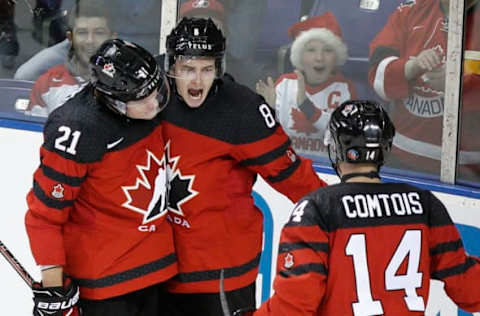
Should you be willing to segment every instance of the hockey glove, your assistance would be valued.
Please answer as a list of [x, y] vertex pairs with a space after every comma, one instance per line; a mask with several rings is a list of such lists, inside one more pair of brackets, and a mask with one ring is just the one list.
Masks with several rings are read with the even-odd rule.
[[70, 278], [65, 278], [63, 287], [42, 287], [40, 283], [34, 283], [33, 287], [34, 303], [33, 316], [80, 316], [81, 313], [77, 305], [79, 298], [79, 289], [77, 285], [72, 282]]
[[243, 308], [236, 310], [233, 314], [233, 316], [252, 316], [256, 309], [254, 308]]

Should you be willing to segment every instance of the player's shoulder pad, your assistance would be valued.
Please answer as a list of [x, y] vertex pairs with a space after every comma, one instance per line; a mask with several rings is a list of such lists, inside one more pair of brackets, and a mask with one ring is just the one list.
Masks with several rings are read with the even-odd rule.
[[275, 117], [275, 111], [266, 102], [264, 98], [247, 87], [226, 78], [221, 88], [219, 88], [219, 100], [224, 100], [225, 106], [227, 106], [231, 116], [237, 136], [236, 143], [246, 143], [256, 141], [267, 137], [275, 133], [278, 126]]
[[88, 86], [64, 103], [65, 104], [56, 109], [50, 114], [44, 127], [44, 142], [43, 146], [48, 150], [56, 153], [68, 159], [83, 163], [93, 162], [101, 160], [106, 150], [106, 144], [109, 137], [109, 132], [100, 110], [93, 97], [93, 93]]

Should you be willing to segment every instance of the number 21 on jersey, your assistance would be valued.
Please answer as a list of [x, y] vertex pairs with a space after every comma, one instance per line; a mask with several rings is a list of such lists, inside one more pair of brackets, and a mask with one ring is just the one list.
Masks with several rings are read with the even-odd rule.
[[76, 147], [78, 143], [81, 133], [80, 131], [74, 131], [72, 132], [71, 128], [67, 126], [61, 126], [58, 128], [58, 132], [62, 133], [62, 135], [55, 139], [55, 148], [61, 151], [67, 152], [68, 153], [74, 155], [76, 154]]
[[[405, 290], [404, 300], [409, 311], [425, 311], [425, 304], [423, 298], [417, 295], [416, 289], [421, 287], [423, 274], [418, 271], [420, 262], [421, 246], [421, 230], [407, 230], [404, 234], [393, 255], [385, 271], [385, 284], [386, 290]], [[355, 276], [357, 297], [357, 301], [352, 304], [353, 311], [355, 316], [362, 316], [385, 315], [381, 301], [373, 299], [370, 284], [370, 279], [369, 264], [367, 261], [367, 246], [365, 234], [352, 234], [347, 243], [345, 250], [345, 254], [352, 257]], [[406, 274], [400, 275], [397, 272], [404, 260], [408, 256], [408, 266]]]

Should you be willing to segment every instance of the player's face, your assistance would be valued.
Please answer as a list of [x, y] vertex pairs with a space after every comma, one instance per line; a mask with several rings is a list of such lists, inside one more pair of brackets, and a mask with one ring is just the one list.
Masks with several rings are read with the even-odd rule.
[[160, 110], [159, 105], [157, 98], [158, 92], [156, 89], [152, 94], [143, 99], [132, 101], [127, 101], [126, 114], [127, 116], [134, 119], [140, 119], [149, 120], [154, 118], [158, 114]]
[[302, 64], [304, 68], [305, 75], [307, 83], [311, 85], [318, 85], [323, 83], [328, 80], [336, 68], [336, 64], [337, 58], [335, 50], [324, 42], [323, 41], [314, 39], [308, 42], [305, 46], [302, 57]]
[[75, 21], [75, 26], [73, 30], [72, 44], [76, 56], [81, 65], [88, 66], [89, 59], [104, 41], [111, 38], [112, 34], [107, 24], [107, 19], [100, 17], [78, 17]]
[[201, 106], [205, 100], [214, 82], [216, 73], [215, 60], [214, 58], [177, 58], [172, 71], [175, 78], [177, 91], [189, 107], [193, 108], [197, 108]]

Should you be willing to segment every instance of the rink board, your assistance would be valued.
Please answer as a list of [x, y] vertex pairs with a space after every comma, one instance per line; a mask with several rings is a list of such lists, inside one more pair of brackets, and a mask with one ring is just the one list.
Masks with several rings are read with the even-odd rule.
[[[25, 197], [32, 184], [32, 175], [39, 163], [38, 154], [42, 139], [40, 125], [8, 120], [0, 120], [0, 142], [1, 146], [0, 163], [0, 188], [2, 203], [1, 211], [4, 216], [4, 220], [0, 221], [0, 238], [18, 258], [35, 278], [39, 279], [39, 272], [30, 253], [24, 225], [24, 216], [26, 209]], [[274, 276], [278, 239], [281, 228], [290, 214], [293, 204], [286, 198], [275, 191], [260, 179], [254, 187], [254, 195], [255, 201], [264, 214], [264, 252], [262, 256], [261, 269], [258, 279], [258, 301], [262, 301], [271, 295], [271, 284]], [[447, 207], [462, 236], [466, 249], [472, 254], [480, 256], [480, 193], [466, 189], [460, 189], [454, 186], [442, 185], [414, 180], [410, 180], [412, 184], [435, 191], [435, 193]], [[3, 258], [0, 258], [0, 285], [1, 289], [0, 304], [5, 315], [31, 315], [32, 302], [31, 297], [31, 292], [25, 284], [6, 262]], [[434, 282], [431, 289], [431, 296], [425, 315], [434, 316], [450, 316], [471, 315], [458, 309], [443, 292], [442, 283]], [[338, 181], [329, 168], [320, 168], [316, 168], [320, 176], [329, 183], [334, 183]], [[398, 181], [399, 179], [387, 178], [386, 181]]]

